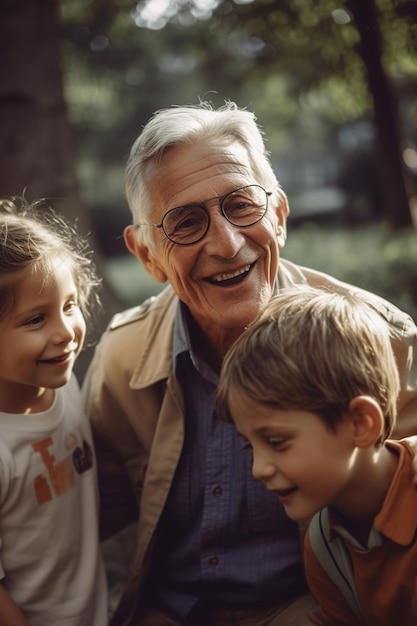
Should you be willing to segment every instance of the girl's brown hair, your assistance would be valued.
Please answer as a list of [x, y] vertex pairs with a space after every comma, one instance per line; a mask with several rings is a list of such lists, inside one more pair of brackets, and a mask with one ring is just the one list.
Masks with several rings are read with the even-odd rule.
[[23, 198], [0, 199], [0, 315], [4, 315], [13, 304], [19, 282], [29, 272], [41, 269], [45, 274], [46, 281], [52, 269], [52, 261], [58, 258], [63, 259], [69, 266], [78, 292], [79, 304], [85, 317], [89, 318], [91, 307], [98, 299], [96, 286], [100, 285], [87, 243], [65, 219], [51, 210], [42, 200], [30, 203]]

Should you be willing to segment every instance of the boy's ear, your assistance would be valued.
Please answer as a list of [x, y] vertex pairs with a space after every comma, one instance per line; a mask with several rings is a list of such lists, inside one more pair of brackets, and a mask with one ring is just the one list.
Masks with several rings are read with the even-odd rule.
[[136, 257], [151, 276], [158, 282], [163, 283], [167, 281], [167, 277], [164, 271], [151, 252], [149, 247], [137, 240], [134, 225], [128, 225], [124, 231], [124, 238], [125, 244], [130, 253]]
[[351, 400], [348, 407], [354, 430], [354, 435], [355, 445], [359, 448], [369, 448], [385, 438], [384, 433], [384, 417], [381, 409], [378, 403], [370, 396], [357, 396]]

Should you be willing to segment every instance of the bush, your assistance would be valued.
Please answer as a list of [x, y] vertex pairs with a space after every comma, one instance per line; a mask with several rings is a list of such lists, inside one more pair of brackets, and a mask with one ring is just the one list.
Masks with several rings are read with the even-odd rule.
[[288, 240], [281, 256], [296, 263], [325, 272], [345, 281], [371, 291], [387, 299], [417, 319], [417, 232], [412, 228], [398, 232], [390, 230], [385, 224], [369, 226], [359, 229], [338, 229], [324, 228], [311, 224], [305, 224], [289, 232]]

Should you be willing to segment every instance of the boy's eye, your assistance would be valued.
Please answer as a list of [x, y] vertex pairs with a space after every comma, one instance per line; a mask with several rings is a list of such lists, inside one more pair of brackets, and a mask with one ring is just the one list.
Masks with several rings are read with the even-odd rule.
[[251, 446], [250, 442], [239, 433], [239, 437], [242, 451], [243, 450], [246, 450], [251, 448]]
[[287, 440], [282, 438], [269, 438], [267, 441], [270, 446], [276, 450], [281, 450], [286, 446], [287, 442]]
[[249, 461], [252, 462], [253, 458], [253, 449], [251, 444], [246, 440], [242, 438], [241, 439], [241, 450], [245, 452], [245, 454], [249, 457]]

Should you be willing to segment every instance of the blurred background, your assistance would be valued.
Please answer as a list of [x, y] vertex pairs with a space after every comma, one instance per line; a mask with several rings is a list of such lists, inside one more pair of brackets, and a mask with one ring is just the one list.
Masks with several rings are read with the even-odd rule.
[[[194, 104], [203, 98], [218, 107], [230, 99], [254, 112], [264, 130], [274, 169], [290, 201], [289, 238], [282, 255], [300, 264], [312, 266], [384, 296], [417, 318], [417, 0], [141, 0], [0, 0], [0, 196], [25, 195], [29, 199], [48, 198], [48, 204], [78, 223], [79, 231], [88, 235], [103, 282], [103, 309], [92, 330], [93, 343], [115, 311], [141, 302], [164, 287], [151, 280], [125, 249], [121, 233], [131, 220], [123, 189], [124, 168], [131, 145], [154, 110], [175, 104]], [[90, 348], [79, 363], [81, 377], [92, 352]]]

